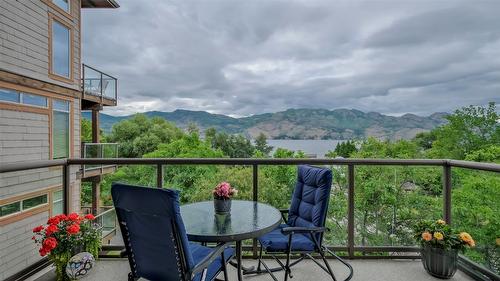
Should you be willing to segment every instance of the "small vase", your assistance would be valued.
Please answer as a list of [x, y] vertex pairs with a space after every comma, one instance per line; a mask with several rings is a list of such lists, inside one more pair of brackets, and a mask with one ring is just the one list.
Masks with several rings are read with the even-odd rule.
[[231, 230], [231, 215], [230, 213], [220, 214], [216, 214], [218, 213], [214, 214], [214, 231], [218, 234], [225, 234], [230, 232]]
[[429, 246], [425, 246], [421, 248], [421, 259], [424, 267], [427, 272], [431, 275], [438, 278], [444, 279], [448, 279], [454, 276], [455, 272], [457, 271], [458, 249], [452, 249], [446, 250], [438, 248], [434, 248]]
[[230, 213], [231, 207], [231, 199], [220, 199], [214, 198], [214, 209], [216, 214], [225, 214]]

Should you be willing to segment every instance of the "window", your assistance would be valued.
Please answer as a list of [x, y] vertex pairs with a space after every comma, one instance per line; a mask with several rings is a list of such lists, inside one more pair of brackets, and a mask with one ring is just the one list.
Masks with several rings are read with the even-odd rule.
[[63, 10], [68, 13], [70, 12], [70, 1], [68, 0], [52, 0], [53, 3]]
[[13, 90], [4, 89], [0, 88], [0, 101], [14, 102], [19, 103], [20, 101], [20, 97], [19, 93]]
[[51, 20], [52, 24], [51, 53], [51, 72], [56, 75], [66, 78], [71, 79], [71, 31], [69, 27], [54, 19]]
[[47, 107], [47, 98], [46, 98], [42, 96], [34, 95], [25, 93], [21, 93], [21, 99], [23, 104], [38, 106], [43, 107]]
[[47, 194], [35, 197], [28, 199], [22, 201], [22, 210], [25, 210], [33, 208], [40, 205], [48, 203], [47, 202]]
[[46, 194], [42, 194], [44, 195], [40, 195], [33, 197], [10, 203], [3, 205], [0, 206], [0, 218], [6, 216], [13, 214], [18, 213], [37, 207], [47, 204], [48, 200], [48, 195]]
[[69, 157], [70, 135], [70, 118], [69, 114], [70, 110], [68, 101], [53, 100], [53, 142], [53, 158], [56, 159], [61, 158], [65, 158]]
[[64, 213], [63, 212], [63, 195], [62, 191], [63, 190], [53, 191], [52, 213], [52, 215], [56, 215]]
[[48, 100], [46, 97], [32, 94], [19, 92], [14, 90], [4, 89], [0, 88], [0, 101], [3, 101], [24, 104], [34, 106], [43, 107], [47, 108], [48, 106]]
[[18, 202], [16, 202], [0, 206], [0, 217], [6, 216], [11, 214], [16, 213], [21, 211], [21, 205], [19, 200]]

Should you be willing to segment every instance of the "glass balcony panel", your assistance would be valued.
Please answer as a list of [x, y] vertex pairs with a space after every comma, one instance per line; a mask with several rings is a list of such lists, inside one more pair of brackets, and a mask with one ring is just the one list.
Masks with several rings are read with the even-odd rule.
[[[83, 143], [83, 158], [89, 159], [96, 158], [118, 158], [118, 144], [114, 143]], [[116, 165], [84, 165], [84, 171], [90, 171], [96, 169], [100, 169], [114, 166]]]
[[96, 96], [100, 96], [101, 94], [101, 73], [93, 69], [86, 66], [84, 66], [84, 76], [83, 80], [84, 90], [85, 94], [95, 95]]
[[491, 172], [474, 171], [465, 169], [454, 168], [452, 176], [453, 181], [452, 198], [452, 224], [458, 231], [469, 232], [475, 241], [476, 246], [465, 251], [464, 255], [473, 261], [482, 265], [500, 275], [500, 215], [500, 174]]
[[103, 74], [102, 86], [103, 94], [104, 97], [109, 99], [116, 100], [116, 83], [117, 83], [116, 79], [113, 78], [107, 75]]
[[384, 166], [356, 166], [355, 171], [355, 246], [416, 246], [413, 236], [413, 225], [423, 219], [435, 220], [443, 218], [442, 173], [442, 167], [406, 167]]
[[96, 96], [111, 100], [117, 100], [117, 79], [87, 65], [83, 65], [83, 90], [85, 94]]

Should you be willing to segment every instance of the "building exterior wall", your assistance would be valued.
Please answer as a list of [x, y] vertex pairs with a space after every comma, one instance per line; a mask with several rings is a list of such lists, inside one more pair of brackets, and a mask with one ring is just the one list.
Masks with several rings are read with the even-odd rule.
[[10, 276], [34, 263], [40, 259], [38, 252], [38, 250], [31, 239], [32, 234], [32, 228], [45, 222], [48, 217], [48, 212], [41, 212], [43, 213], [36, 214], [27, 218], [20, 223], [11, 224], [0, 227], [0, 235], [2, 238], [0, 241], [0, 280], [3, 280]]
[[[0, 68], [18, 74], [32, 78], [56, 84], [77, 90], [79, 90], [81, 65], [80, 50], [81, 46], [80, 41], [80, 0], [72, 0], [71, 11], [70, 15], [57, 9], [51, 2], [51, 0], [18, 0], [16, 1], [0, 1]], [[73, 56], [73, 77], [72, 81], [62, 81], [49, 74], [49, 40], [50, 34], [49, 21], [49, 17], [53, 17], [62, 22], [71, 26], [73, 43], [72, 58]]]
[[[70, 0], [70, 13], [66, 12], [49, 0], [0, 0], [0, 88], [46, 97], [48, 101], [47, 106], [38, 107], [18, 102], [10, 102], [0, 99], [0, 165], [15, 163], [53, 159], [54, 133], [53, 135], [54, 118], [52, 103], [56, 100], [64, 100], [69, 102], [70, 143], [69, 150], [69, 157], [81, 157], [80, 127], [82, 102], [81, 83], [81, 37], [80, 30], [81, 0]], [[31, 239], [33, 235], [32, 230], [35, 226], [46, 223], [47, 219], [56, 212], [56, 194], [60, 195], [63, 181], [61, 167], [53, 167], [18, 172], [0, 173], [0, 207], [32, 198], [46, 195], [47, 202], [9, 215], [0, 216], [0, 281], [21, 271], [41, 259], [36, 246]], [[51, 24], [55, 20], [70, 29], [70, 79], [56, 75], [52, 72], [51, 49], [52, 28]], [[81, 186], [80, 166], [72, 166], [70, 169], [69, 212], [81, 212], [80, 194]]]
[[[70, 157], [80, 157], [80, 123], [81, 109], [80, 80], [81, 76], [80, 39], [80, 0], [71, 0], [71, 10], [69, 14], [59, 9], [49, 0], [0, 0], [0, 88], [9, 89], [45, 96], [49, 100], [60, 99], [70, 101]], [[62, 186], [62, 169], [57, 167], [0, 174], [0, 206], [39, 195], [47, 194], [48, 203], [23, 212], [0, 218], [0, 280], [3, 280], [41, 259], [36, 246], [31, 239], [33, 235], [32, 230], [35, 226], [45, 223], [54, 210], [53, 203], [55, 192], [60, 191]], [[52, 110], [50, 101], [48, 108], [39, 108], [0, 101], [0, 165], [39, 160], [48, 160], [52, 158]], [[49, 25], [51, 19], [55, 19], [71, 27], [72, 56], [72, 79], [62, 79], [50, 74], [50, 43], [51, 29]], [[70, 211], [80, 212], [80, 191], [79, 166], [72, 166], [70, 177]]]
[[[0, 218], [0, 270], [0, 281], [13, 274], [20, 271], [40, 258], [35, 245], [31, 239], [33, 226], [44, 224], [53, 211], [53, 192], [61, 190], [62, 184], [62, 168], [55, 167], [7, 173], [0, 174], [0, 205], [16, 201], [20, 198], [34, 197], [31, 194], [47, 194], [49, 199], [47, 205], [38, 207], [33, 210], [6, 217], [6, 220]], [[0, 163], [5, 164], [50, 159], [50, 111], [46, 114], [0, 109]], [[80, 151], [80, 103], [79, 99], [73, 99], [71, 104], [73, 108], [71, 112], [72, 116], [70, 129], [72, 133], [72, 146], [70, 154], [79, 155]], [[70, 198], [71, 196], [70, 210], [80, 212], [80, 181], [77, 177], [79, 167], [74, 165], [71, 169]]]

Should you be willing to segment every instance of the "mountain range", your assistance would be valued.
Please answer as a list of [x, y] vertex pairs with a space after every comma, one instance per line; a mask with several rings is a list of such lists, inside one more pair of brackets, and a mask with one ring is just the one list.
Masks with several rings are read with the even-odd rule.
[[[355, 109], [337, 109], [333, 110], [319, 109], [289, 109], [281, 112], [260, 114], [247, 117], [237, 118], [219, 114], [213, 114], [203, 111], [179, 110], [171, 112], [151, 111], [143, 113], [149, 117], [160, 117], [174, 123], [179, 127], [186, 128], [190, 123], [194, 123], [202, 130], [212, 127], [231, 134], [239, 133], [249, 137], [254, 138], [262, 132], [270, 139], [341, 139], [364, 138], [371, 136], [381, 139], [412, 139], [417, 133], [428, 131], [445, 123], [447, 113], [435, 113], [425, 117], [412, 114], [406, 114], [398, 117], [386, 115], [375, 112], [366, 113]], [[109, 134], [113, 125], [118, 122], [132, 117], [134, 115], [122, 116], [114, 116], [101, 113], [100, 118], [101, 128]], [[90, 119], [90, 112], [82, 112], [84, 118]]]

